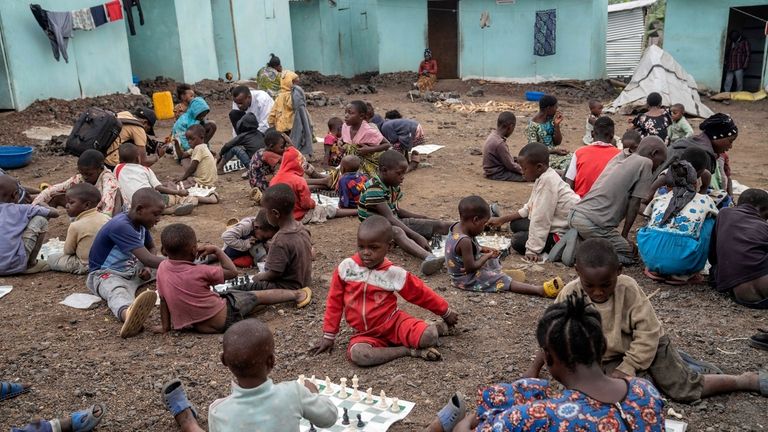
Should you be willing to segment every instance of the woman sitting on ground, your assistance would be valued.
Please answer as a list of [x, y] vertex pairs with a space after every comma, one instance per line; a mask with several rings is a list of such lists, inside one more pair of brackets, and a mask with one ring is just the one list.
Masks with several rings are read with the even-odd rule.
[[280, 81], [283, 71], [279, 57], [278, 57], [271, 53], [267, 65], [258, 70], [256, 78], [258, 89], [265, 91], [274, 98], [278, 93], [280, 89]]
[[428, 47], [424, 52], [424, 60], [419, 64], [417, 86], [420, 92], [431, 91], [437, 81], [437, 61], [433, 59], [431, 50]]
[[553, 378], [566, 388], [561, 391], [552, 388], [546, 379], [522, 379], [510, 384], [498, 384], [480, 390], [476, 414], [465, 415], [466, 408], [459, 394], [454, 395], [449, 403], [438, 413], [437, 418], [426, 429], [430, 432], [482, 432], [579, 430], [592, 431], [664, 431], [663, 401], [659, 393], [650, 382], [637, 377], [615, 378], [605, 375], [600, 363], [606, 348], [599, 311], [584, 297], [573, 294], [564, 302], [550, 305], [537, 325], [536, 338], [545, 356], [547, 365]]
[[548, 95], [544, 95], [539, 102], [539, 111], [529, 122], [525, 130], [526, 139], [528, 144], [537, 143], [541, 143], [545, 145], [549, 148], [550, 156], [550, 167], [556, 170], [565, 171], [570, 164], [571, 156], [566, 148], [557, 148], [562, 144], [563, 136], [560, 127], [563, 119], [563, 115], [559, 110], [558, 100], [554, 96]]
[[668, 134], [668, 127], [673, 124], [670, 112], [662, 106], [662, 96], [658, 93], [654, 92], [647, 95], [647, 103], [649, 108], [647, 112], [639, 114], [632, 122], [632, 128], [638, 131], [643, 138], [650, 136], [657, 136], [666, 142]]

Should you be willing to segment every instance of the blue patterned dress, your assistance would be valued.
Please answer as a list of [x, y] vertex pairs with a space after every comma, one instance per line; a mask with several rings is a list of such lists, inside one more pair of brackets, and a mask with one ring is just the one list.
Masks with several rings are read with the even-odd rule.
[[628, 391], [624, 400], [615, 404], [603, 403], [575, 390], [556, 391], [549, 387], [549, 381], [540, 379], [522, 379], [510, 384], [499, 384], [479, 389], [477, 415], [480, 420], [475, 432], [549, 431], [612, 432], [628, 431], [659, 432], [664, 431], [663, 402], [659, 393], [648, 381], [638, 378], [627, 379]]
[[476, 239], [464, 234], [453, 232], [459, 223], [455, 223], [450, 229], [445, 244], [445, 258], [449, 276], [454, 287], [464, 290], [479, 292], [494, 292], [509, 291], [512, 279], [501, 271], [501, 266], [497, 258], [493, 258], [487, 261], [485, 265], [477, 271], [469, 273], [464, 270], [464, 265], [463, 260], [456, 248], [460, 240], [466, 238], [471, 241], [475, 260], [477, 260], [481, 257], [480, 246]]

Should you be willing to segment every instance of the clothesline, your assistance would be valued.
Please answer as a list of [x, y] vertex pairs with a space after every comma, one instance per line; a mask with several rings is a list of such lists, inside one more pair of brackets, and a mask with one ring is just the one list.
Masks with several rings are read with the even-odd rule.
[[768, 23], [768, 20], [767, 20], [751, 14], [740, 9], [733, 7], [732, 10], [736, 11], [752, 18], [760, 21], [764, 23]]

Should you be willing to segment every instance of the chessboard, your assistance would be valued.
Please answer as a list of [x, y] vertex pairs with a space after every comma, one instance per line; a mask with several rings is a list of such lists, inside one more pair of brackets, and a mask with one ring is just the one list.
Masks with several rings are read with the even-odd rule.
[[187, 189], [189, 196], [200, 197], [206, 197], [216, 192], [216, 187], [207, 186], [203, 186], [199, 184], [194, 184], [196, 185]]
[[229, 173], [242, 170], [247, 168], [245, 167], [239, 159], [234, 159], [225, 164], [223, 168], [223, 172], [225, 173]]
[[313, 196], [314, 201], [318, 204], [323, 204], [335, 206], [337, 209], [340, 201], [339, 197], [334, 197], [316, 193]]
[[[210, 287], [214, 292], [220, 293], [225, 291], [229, 289], [237, 289], [242, 286], [253, 282], [255, 277], [252, 275], [244, 275], [233, 279], [227, 280], [222, 284], [215, 285]], [[257, 265], [260, 272], [265, 271], [265, 263], [260, 261]]]
[[50, 255], [54, 253], [59, 254], [63, 254], [64, 245], [64, 241], [62, 241], [57, 237], [49, 240], [41, 246], [37, 259], [40, 260], [46, 260]]
[[[415, 403], [384, 396], [385, 409], [380, 406], [382, 395], [371, 396], [371, 401], [366, 402], [367, 396], [366, 391], [358, 392], [360, 400], [356, 401], [351, 400], [354, 389], [330, 382], [331, 388], [329, 392], [326, 381], [317, 379], [313, 381], [319, 390], [319, 394], [328, 396], [338, 409], [338, 419], [336, 424], [329, 428], [320, 428], [315, 425], [315, 430], [320, 431], [343, 432], [359, 431], [370, 432], [385, 432], [395, 423], [405, 418], [415, 407]], [[310, 423], [303, 418], [300, 423], [300, 432], [310, 432]], [[342, 424], [343, 420], [344, 408], [348, 411], [349, 425]], [[364, 425], [358, 428], [358, 413]], [[342, 393], [343, 386], [347, 394], [346, 398], [341, 397]], [[397, 402], [396, 412], [393, 412], [393, 406]], [[355, 376], [352, 381], [357, 385], [357, 377]], [[302, 382], [304, 378], [300, 377], [298, 381]], [[308, 379], [312, 381], [314, 377]]]
[[[511, 240], [509, 237], [497, 235], [483, 235], [475, 237], [479, 244], [484, 247], [499, 250], [501, 253], [501, 259], [509, 255], [511, 248]], [[434, 236], [430, 245], [432, 253], [437, 257], [445, 257], [445, 241], [448, 236]]]

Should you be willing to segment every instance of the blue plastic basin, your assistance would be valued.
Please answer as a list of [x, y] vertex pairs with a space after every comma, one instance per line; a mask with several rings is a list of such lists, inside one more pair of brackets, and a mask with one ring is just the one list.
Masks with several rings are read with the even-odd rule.
[[546, 93], [542, 92], [534, 91], [529, 91], [524, 93], [527, 101], [531, 101], [535, 102], [540, 100]]
[[33, 148], [28, 146], [0, 146], [0, 168], [5, 169], [12, 169], [24, 167], [30, 162], [32, 158]]

